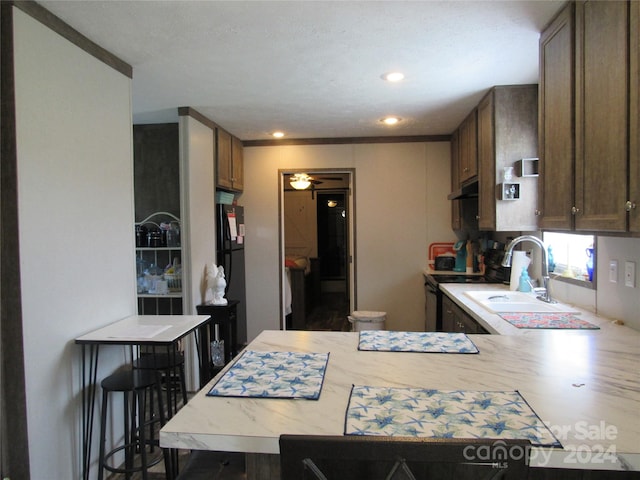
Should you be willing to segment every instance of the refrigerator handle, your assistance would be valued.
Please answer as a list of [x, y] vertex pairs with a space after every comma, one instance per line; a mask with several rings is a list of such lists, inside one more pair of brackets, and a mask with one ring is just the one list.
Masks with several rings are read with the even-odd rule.
[[222, 205], [219, 205], [220, 212], [218, 216], [219, 222], [220, 237], [222, 244], [217, 247], [222, 250], [227, 249], [226, 242], [230, 235], [228, 223], [227, 218], [227, 213]]
[[230, 251], [228, 253], [229, 261], [228, 278], [226, 287], [225, 292], [225, 297], [227, 293], [231, 284], [232, 277], [233, 271], [233, 253], [234, 252]]

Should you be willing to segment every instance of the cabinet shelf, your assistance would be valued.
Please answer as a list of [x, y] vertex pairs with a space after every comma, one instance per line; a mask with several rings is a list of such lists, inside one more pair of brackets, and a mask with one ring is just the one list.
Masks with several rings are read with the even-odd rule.
[[164, 294], [159, 294], [141, 293], [137, 294], [138, 299], [139, 298], [182, 298], [182, 292], [170, 292], [172, 293]]
[[[171, 290], [165, 294], [156, 294], [145, 291], [136, 293], [138, 304], [138, 313], [151, 315], [162, 314], [183, 314], [183, 308], [184, 290]], [[176, 261], [181, 264], [182, 262], [182, 247], [136, 247], [136, 258], [138, 262], [138, 277], [143, 274], [144, 268], [154, 265], [162, 270]]]

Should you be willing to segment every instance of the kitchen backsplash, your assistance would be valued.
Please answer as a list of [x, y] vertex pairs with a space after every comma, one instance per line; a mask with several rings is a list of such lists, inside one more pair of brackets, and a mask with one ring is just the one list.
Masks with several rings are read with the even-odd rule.
[[[624, 320], [625, 324], [640, 331], [640, 284], [637, 273], [640, 269], [640, 238], [608, 237], [598, 237], [597, 246], [597, 282], [596, 305], [598, 314], [616, 319]], [[634, 288], [625, 286], [624, 277], [624, 267], [625, 261], [635, 261], [636, 279]], [[618, 273], [617, 284], [609, 281], [609, 266], [610, 260], [618, 260]]]

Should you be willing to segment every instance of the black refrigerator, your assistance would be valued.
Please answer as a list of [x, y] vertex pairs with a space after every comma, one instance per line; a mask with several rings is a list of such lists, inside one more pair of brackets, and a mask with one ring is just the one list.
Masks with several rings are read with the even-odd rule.
[[217, 265], [223, 265], [227, 284], [225, 298], [229, 300], [236, 300], [240, 302], [237, 307], [237, 333], [239, 345], [244, 345], [247, 340], [246, 309], [244, 244], [245, 237], [244, 210], [242, 206], [216, 204], [216, 253]]

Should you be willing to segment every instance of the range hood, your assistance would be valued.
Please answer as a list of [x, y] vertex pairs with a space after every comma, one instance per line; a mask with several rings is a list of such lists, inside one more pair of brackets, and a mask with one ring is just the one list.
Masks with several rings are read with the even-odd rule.
[[449, 194], [447, 198], [450, 200], [462, 199], [469, 198], [478, 197], [478, 180], [473, 181], [463, 185], [458, 189]]

